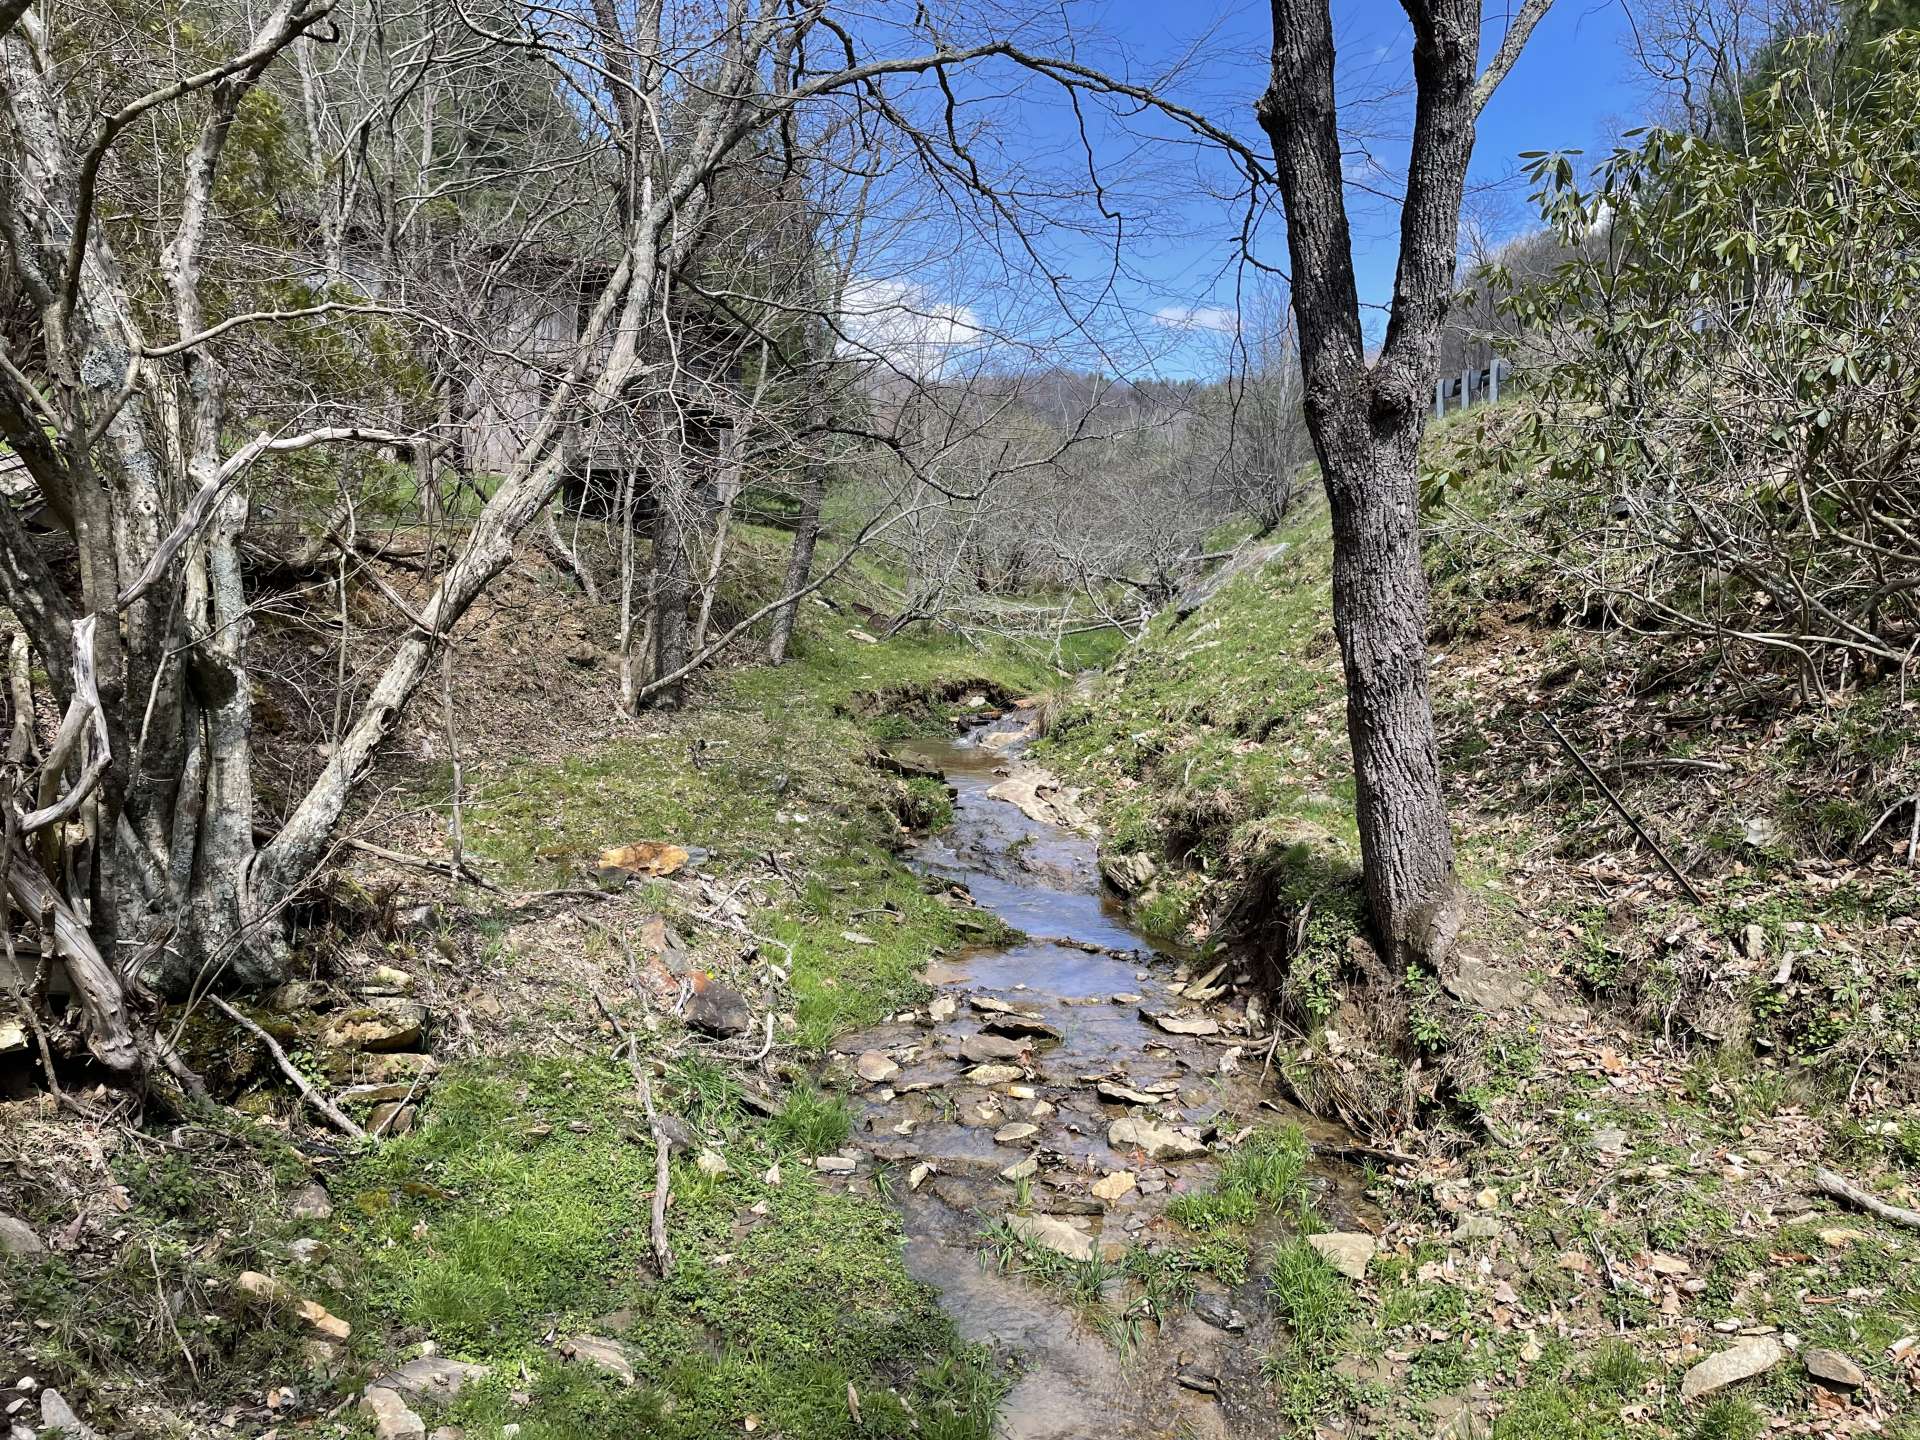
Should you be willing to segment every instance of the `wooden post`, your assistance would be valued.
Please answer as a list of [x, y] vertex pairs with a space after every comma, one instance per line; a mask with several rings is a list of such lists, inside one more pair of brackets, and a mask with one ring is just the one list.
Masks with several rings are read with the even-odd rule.
[[1445, 399], [1446, 381], [1437, 379], [1435, 386], [1434, 401], [1434, 414], [1436, 419], [1443, 418], [1445, 414]]
[[1498, 401], [1501, 360], [1496, 354], [1490, 358], [1488, 370], [1489, 381], [1487, 398], [1489, 403], [1494, 403]]
[[1473, 402], [1473, 372], [1468, 369], [1462, 371], [1460, 379], [1461, 393], [1461, 409], [1470, 408]]

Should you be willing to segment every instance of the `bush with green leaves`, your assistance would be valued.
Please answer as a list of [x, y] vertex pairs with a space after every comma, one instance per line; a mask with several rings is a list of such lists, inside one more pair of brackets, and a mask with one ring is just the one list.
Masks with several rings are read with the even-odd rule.
[[1754, 121], [1742, 150], [1665, 129], [1634, 133], [1587, 177], [1568, 153], [1527, 156], [1541, 214], [1567, 245], [1568, 260], [1529, 285], [1488, 274], [1521, 329], [1513, 355], [1529, 398], [1518, 436], [1510, 414], [1489, 413], [1461, 466], [1428, 477], [1432, 501], [1476, 468], [1519, 477], [1535, 521], [1523, 538], [1588, 622], [1711, 641], [1743, 670], [1759, 663], [1790, 675], [1810, 698], [1911, 665], [1920, 631], [1920, 143], [1920, 31], [1898, 31], [1874, 43], [1874, 62], [1860, 84], [1837, 88], [1821, 82], [1827, 39], [1787, 43], [1769, 80], [1746, 99]]

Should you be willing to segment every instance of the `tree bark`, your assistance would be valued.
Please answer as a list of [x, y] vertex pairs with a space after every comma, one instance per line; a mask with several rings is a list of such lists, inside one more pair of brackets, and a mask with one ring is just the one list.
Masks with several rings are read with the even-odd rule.
[[1272, 0], [1273, 45], [1269, 86], [1256, 110], [1271, 142], [1285, 211], [1309, 425], [1329, 502], [1333, 529], [1332, 608], [1347, 684], [1347, 720], [1356, 778], [1357, 816], [1369, 909], [1378, 937], [1395, 961], [1438, 966], [1456, 939], [1464, 913], [1439, 767], [1425, 652], [1427, 593], [1419, 536], [1417, 465], [1443, 320], [1452, 295], [1460, 206], [1478, 110], [1513, 61], [1547, 0], [1526, 0], [1488, 74], [1476, 84], [1480, 0], [1403, 0], [1414, 31], [1415, 121], [1392, 308], [1380, 356], [1367, 362], [1343, 191], [1332, 19], [1328, 0]]

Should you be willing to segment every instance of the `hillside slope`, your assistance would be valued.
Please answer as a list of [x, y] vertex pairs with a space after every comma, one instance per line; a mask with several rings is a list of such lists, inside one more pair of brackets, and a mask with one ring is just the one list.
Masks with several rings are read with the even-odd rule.
[[[1277, 1072], [1296, 1098], [1411, 1159], [1381, 1186], [1393, 1219], [1385, 1238], [1409, 1274], [1368, 1279], [1365, 1315], [1387, 1389], [1413, 1402], [1460, 1387], [1497, 1435], [1747, 1434], [1762, 1422], [1911, 1432], [1920, 1301], [1920, 1248], [1912, 1233], [1840, 1213], [1813, 1173], [1828, 1164], [1909, 1208], [1920, 1193], [1920, 971], [1905, 833], [1859, 845], [1901, 773], [1888, 760], [1911, 740], [1911, 705], [1890, 682], [1820, 706], [1789, 703], [1777, 679], [1703, 647], [1599, 625], [1527, 537], [1551, 533], [1513, 482], [1468, 476], [1429, 528], [1435, 704], [1472, 923], [1444, 974], [1390, 974], [1364, 936], [1339, 657], [1331, 629], [1325, 512], [1311, 506], [1270, 540], [1271, 551], [1186, 617], [1169, 610], [1092, 691], [1050, 712], [1049, 760], [1101, 798], [1104, 872], [1157, 933], [1212, 950], [1275, 1000]], [[1682, 1376], [1732, 1336], [1780, 1343], [1781, 1352], [1720, 1411], [1680, 1400]], [[1317, 1405], [1368, 1411], [1382, 1402], [1339, 1367], [1305, 1387]], [[1840, 1350], [1866, 1373], [1859, 1389], [1813, 1379], [1816, 1348]], [[1598, 774], [1699, 893], [1689, 897], [1592, 778]], [[1447, 426], [1429, 444], [1443, 460], [1462, 432]]]

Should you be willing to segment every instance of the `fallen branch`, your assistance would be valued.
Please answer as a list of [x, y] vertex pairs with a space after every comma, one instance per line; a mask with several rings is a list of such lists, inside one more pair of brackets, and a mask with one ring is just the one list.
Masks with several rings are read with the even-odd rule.
[[663, 1280], [669, 1276], [672, 1263], [672, 1254], [666, 1228], [666, 1211], [670, 1193], [670, 1155], [672, 1142], [659, 1123], [648, 1082], [637, 1060], [629, 1057], [639, 1094], [646, 1114], [655, 1148], [655, 1181], [650, 1212], [650, 1241], [657, 1268]]
[[206, 999], [231, 1020], [264, 1044], [278, 1067], [310, 1105], [338, 1129], [353, 1138], [364, 1140], [370, 1137], [359, 1125], [319, 1093], [294, 1065], [278, 1042], [264, 1029], [241, 1013], [221, 997], [208, 995]]
[[1565, 751], [1601, 791], [1610, 804], [1628, 824], [1695, 904], [1704, 905], [1706, 900], [1692, 883], [1582, 754], [1576, 749], [1551, 716], [1542, 716], [1546, 724]]
[[456, 880], [463, 880], [494, 893], [505, 893], [500, 886], [482, 876], [462, 861], [449, 861], [393, 850], [356, 837], [347, 837], [341, 843], [348, 847], [392, 863], [405, 865], [447, 875]]
[[1920, 1211], [1896, 1206], [1879, 1198], [1835, 1172], [1824, 1168], [1815, 1168], [1815, 1184], [1820, 1190], [1890, 1223], [1920, 1230]]

